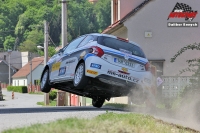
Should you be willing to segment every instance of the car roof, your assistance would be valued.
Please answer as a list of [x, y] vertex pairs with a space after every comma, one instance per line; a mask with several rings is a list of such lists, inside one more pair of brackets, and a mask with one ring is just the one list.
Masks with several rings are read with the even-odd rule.
[[[91, 33], [86, 35], [93, 35], [100, 36], [104, 36], [113, 38], [117, 39], [117, 36], [112, 35], [108, 34], [95, 33]], [[128, 42], [137, 46], [140, 47], [140, 45], [130, 40], [128, 40]]]

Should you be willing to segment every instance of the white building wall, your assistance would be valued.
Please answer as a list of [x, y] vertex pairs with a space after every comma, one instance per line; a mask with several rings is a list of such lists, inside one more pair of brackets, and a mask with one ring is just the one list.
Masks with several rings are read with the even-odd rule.
[[[13, 86], [26, 86], [30, 84], [30, 79], [31, 81], [30, 77], [30, 73], [27, 77], [28, 78], [14, 78], [12, 84], [13, 82]], [[39, 80], [41, 76], [42, 71], [44, 66], [43, 65], [39, 65], [37, 68], [32, 71], [32, 84], [34, 84], [34, 80]]]
[[30, 52], [21, 52], [21, 53], [22, 67], [27, 64], [30, 60], [31, 59], [35, 57], [38, 57], [38, 55], [33, 53], [31, 53], [31, 58], [28, 56], [30, 56]]
[[[40, 65], [35, 69], [32, 71], [32, 84], [34, 84], [34, 80], [40, 80], [40, 79], [44, 66], [42, 63], [41, 65]], [[30, 73], [27, 77], [27, 83], [30, 84], [31, 77]]]
[[14, 79], [13, 80], [12, 85], [15, 86], [27, 86], [27, 79], [25, 78], [16, 78]]
[[[172, 28], [167, 27], [167, 22], [186, 22], [184, 18], [180, 19], [171, 19], [167, 20], [168, 16], [174, 7], [177, 1], [171, 0], [153, 0], [146, 5], [133, 16], [123, 23], [128, 28], [128, 39], [140, 44], [146, 55], [150, 59], [165, 59], [164, 66], [163, 74], [166, 76], [174, 76], [180, 72], [178, 71], [187, 67], [189, 65], [185, 61], [188, 59], [192, 59], [200, 57], [200, 52], [195, 50], [185, 52], [182, 56], [178, 57], [174, 64], [169, 61], [177, 52], [179, 50], [183, 47], [189, 44], [198, 43], [200, 42], [200, 26], [197, 28], [182, 27], [178, 27]], [[198, 13], [196, 17], [192, 22], [200, 22], [200, 17], [199, 10], [200, 0], [187, 1], [189, 0], [181, 0], [181, 3], [185, 3], [192, 7], [193, 10], [198, 10]], [[152, 32], [152, 38], [145, 38], [145, 32]], [[186, 73], [182, 75], [187, 77], [191, 73]]]

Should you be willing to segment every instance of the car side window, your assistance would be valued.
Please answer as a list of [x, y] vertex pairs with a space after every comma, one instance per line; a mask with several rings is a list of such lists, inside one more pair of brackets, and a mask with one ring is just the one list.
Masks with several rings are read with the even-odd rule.
[[78, 47], [81, 47], [85, 45], [89, 42], [94, 40], [94, 37], [90, 35], [88, 35], [80, 44]]
[[64, 51], [64, 55], [65, 54], [77, 48], [77, 47], [80, 43], [85, 37], [86, 36], [82, 36], [74, 40], [70, 43], [68, 45]]

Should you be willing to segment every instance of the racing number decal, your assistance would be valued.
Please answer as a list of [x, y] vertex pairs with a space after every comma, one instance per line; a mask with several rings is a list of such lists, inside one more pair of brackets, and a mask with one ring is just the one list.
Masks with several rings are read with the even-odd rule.
[[54, 71], [59, 70], [61, 63], [62, 62], [58, 62], [52, 65], [52, 71]]

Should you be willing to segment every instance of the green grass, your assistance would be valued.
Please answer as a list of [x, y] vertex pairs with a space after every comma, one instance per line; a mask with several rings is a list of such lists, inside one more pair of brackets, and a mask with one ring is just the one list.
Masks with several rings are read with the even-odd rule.
[[[54, 100], [52, 101], [50, 100], [49, 106], [56, 106], [56, 101]], [[37, 102], [37, 106], [38, 105], [46, 106], [44, 104], [44, 102]]]
[[62, 120], [60, 120], [46, 124], [38, 124], [23, 128], [11, 129], [5, 131], [2, 133], [197, 133], [197, 132], [191, 129], [171, 124], [166, 123], [160, 120], [157, 120], [150, 116], [146, 115], [137, 114], [131, 113], [127, 114], [123, 114], [109, 113], [109, 112], [92, 119], [86, 119], [70, 118]]
[[42, 92], [30, 92], [27, 94], [35, 94], [40, 95], [44, 95], [44, 93]]

